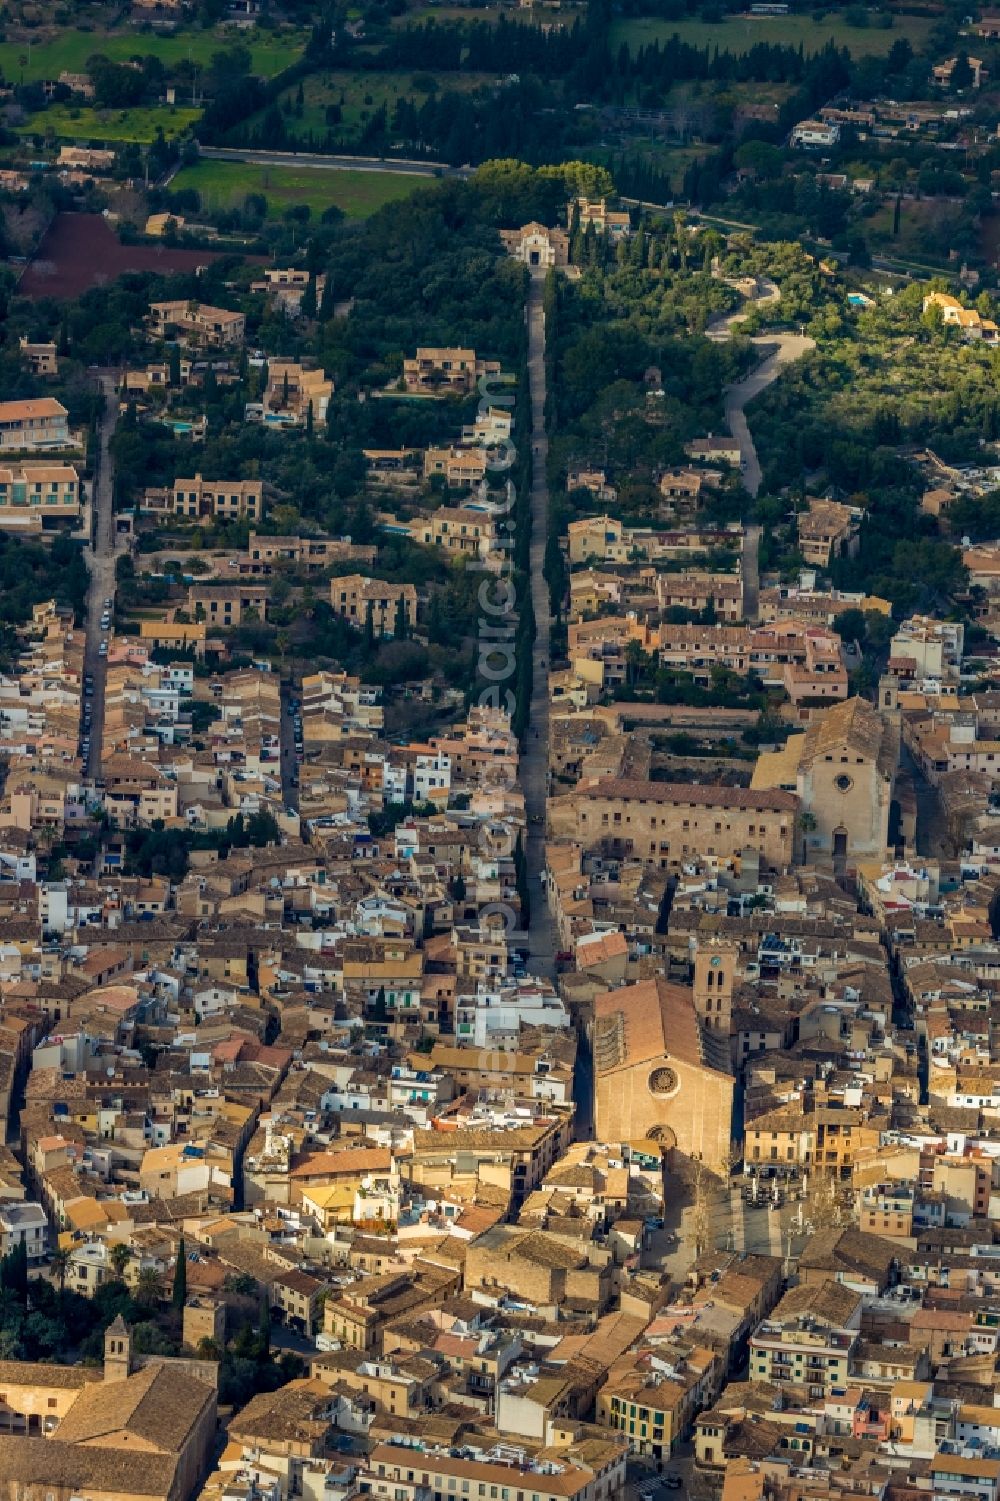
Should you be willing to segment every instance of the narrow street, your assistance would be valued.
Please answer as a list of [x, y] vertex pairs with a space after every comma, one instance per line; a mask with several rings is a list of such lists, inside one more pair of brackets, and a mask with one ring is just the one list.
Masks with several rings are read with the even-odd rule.
[[99, 428], [99, 442], [92, 496], [92, 545], [85, 555], [90, 573], [90, 585], [88, 593], [84, 668], [93, 678], [93, 696], [86, 701], [92, 708], [91, 743], [86, 769], [92, 778], [100, 775], [105, 706], [106, 658], [100, 654], [100, 642], [112, 632], [102, 629], [100, 621], [108, 599], [113, 613], [116, 582], [115, 569], [118, 551], [113, 512], [114, 478], [109, 443], [117, 422], [117, 398], [113, 371], [103, 370], [98, 373], [98, 380], [105, 399], [105, 405]]
[[743, 587], [743, 613], [745, 620], [751, 624], [757, 624], [759, 620], [759, 548], [761, 529], [758, 523], [749, 523], [746, 528], [744, 540], [742, 569]]
[[536, 630], [533, 659], [531, 713], [520, 763], [520, 770], [528, 821], [525, 853], [531, 906], [530, 949], [532, 972], [553, 977], [558, 940], [542, 879], [545, 865], [545, 825], [548, 772], [550, 617], [548, 586], [543, 573], [547, 534], [548, 504], [546, 469], [548, 446], [545, 424], [546, 379], [543, 298], [545, 272], [532, 275], [527, 303], [528, 359], [531, 412], [532, 470], [532, 532], [530, 552], [531, 594]]
[[299, 699], [293, 684], [283, 684], [280, 693], [281, 710], [280, 727], [280, 774], [284, 806], [297, 811], [299, 795], [298, 786], [298, 759], [296, 753], [294, 739], [294, 718], [291, 706], [292, 700], [298, 703]]

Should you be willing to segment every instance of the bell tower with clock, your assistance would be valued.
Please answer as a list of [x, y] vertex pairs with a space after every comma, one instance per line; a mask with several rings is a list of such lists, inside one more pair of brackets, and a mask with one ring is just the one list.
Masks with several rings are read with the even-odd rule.
[[694, 959], [693, 998], [696, 1013], [705, 1027], [728, 1038], [731, 1032], [733, 993], [736, 979], [737, 951], [734, 945], [717, 940], [698, 945]]

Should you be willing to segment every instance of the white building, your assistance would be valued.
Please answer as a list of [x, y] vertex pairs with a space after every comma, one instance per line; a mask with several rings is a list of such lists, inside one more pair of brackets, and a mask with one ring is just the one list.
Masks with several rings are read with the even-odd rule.
[[47, 1240], [48, 1220], [39, 1203], [28, 1202], [23, 1203], [6, 1203], [0, 1206], [0, 1252], [7, 1254], [21, 1244], [25, 1245], [29, 1263], [37, 1263], [47, 1255]]

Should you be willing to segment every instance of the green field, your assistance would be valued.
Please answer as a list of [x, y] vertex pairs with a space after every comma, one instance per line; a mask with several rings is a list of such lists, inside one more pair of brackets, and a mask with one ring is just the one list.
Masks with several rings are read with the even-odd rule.
[[[289, 136], [302, 140], [311, 134], [321, 142], [329, 130], [346, 141], [359, 136], [366, 122], [384, 104], [391, 124], [393, 107], [400, 96], [407, 96], [420, 107], [431, 94], [427, 86], [431, 76], [424, 72], [369, 72], [333, 71], [307, 77], [303, 82], [303, 115], [282, 113]], [[469, 72], [440, 75], [438, 81], [440, 91], [466, 92], [497, 82], [495, 75]], [[280, 95], [279, 106], [295, 104], [298, 85]], [[341, 112], [340, 121], [327, 124], [327, 109], [337, 105]], [[248, 122], [250, 129], [263, 118], [257, 114]]]
[[53, 105], [32, 117], [29, 122], [17, 128], [19, 133], [25, 135], [43, 135], [50, 132], [60, 139], [83, 143], [94, 141], [131, 141], [145, 144], [154, 141], [158, 127], [167, 139], [186, 133], [201, 117], [201, 109], [170, 106], [108, 110], [62, 105]]
[[0, 72], [8, 83], [55, 80], [62, 71], [84, 73], [88, 58], [99, 53], [114, 61], [126, 61], [137, 55], [155, 55], [168, 67], [187, 60], [206, 66], [214, 53], [237, 44], [247, 45], [251, 53], [253, 72], [263, 77], [272, 77], [294, 62], [304, 49], [305, 37], [301, 32], [272, 37], [255, 33], [249, 40], [237, 29], [193, 30], [167, 36], [129, 28], [113, 33], [72, 28], [49, 40], [31, 44], [0, 42]]
[[270, 166], [204, 160], [180, 171], [171, 183], [172, 190], [194, 187], [201, 195], [203, 206], [210, 209], [230, 209], [239, 206], [248, 193], [261, 194], [267, 199], [269, 217], [280, 218], [288, 207], [307, 203], [315, 218], [333, 204], [349, 218], [364, 218], [388, 203], [407, 197], [419, 187], [428, 185], [433, 179], [408, 174]]
[[632, 50], [658, 41], [662, 43], [675, 34], [684, 42], [699, 48], [714, 47], [737, 54], [747, 53], [758, 41], [804, 48], [807, 53], [820, 53], [831, 40], [839, 47], [848, 47], [853, 56], [885, 55], [897, 38], [906, 37], [917, 51], [923, 46], [933, 23], [926, 17], [896, 16], [893, 27], [887, 30], [850, 26], [837, 13], [829, 13], [819, 22], [805, 16], [751, 18], [746, 16], [733, 17], [718, 23], [693, 20], [672, 21], [646, 17], [615, 22], [611, 28], [611, 44], [614, 49], [626, 42]]

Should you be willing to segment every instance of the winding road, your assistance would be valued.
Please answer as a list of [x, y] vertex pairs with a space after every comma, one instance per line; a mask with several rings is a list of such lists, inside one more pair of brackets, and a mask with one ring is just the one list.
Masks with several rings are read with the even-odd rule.
[[[730, 433], [740, 448], [743, 486], [751, 497], [757, 497], [762, 481], [761, 467], [745, 413], [745, 407], [774, 381], [785, 366], [801, 357], [815, 347], [815, 341], [803, 334], [775, 332], [751, 338], [751, 342], [762, 354], [760, 362], [741, 380], [730, 385], [724, 393], [724, 410]], [[743, 556], [744, 618], [752, 624], [757, 623], [759, 615], [759, 556], [760, 526], [750, 522], [746, 527]], [[719, 342], [728, 340], [753, 308], [780, 301], [780, 288], [766, 277], [762, 282], [762, 293], [751, 305], [712, 319], [706, 332], [708, 337]]]
[[759, 461], [745, 415], [745, 407], [776, 379], [784, 367], [798, 359], [815, 347], [815, 342], [804, 334], [776, 333], [752, 338], [754, 348], [769, 352], [746, 377], [726, 388], [724, 401], [725, 415], [732, 435], [740, 446], [744, 487], [753, 498], [759, 493], [762, 477]]

